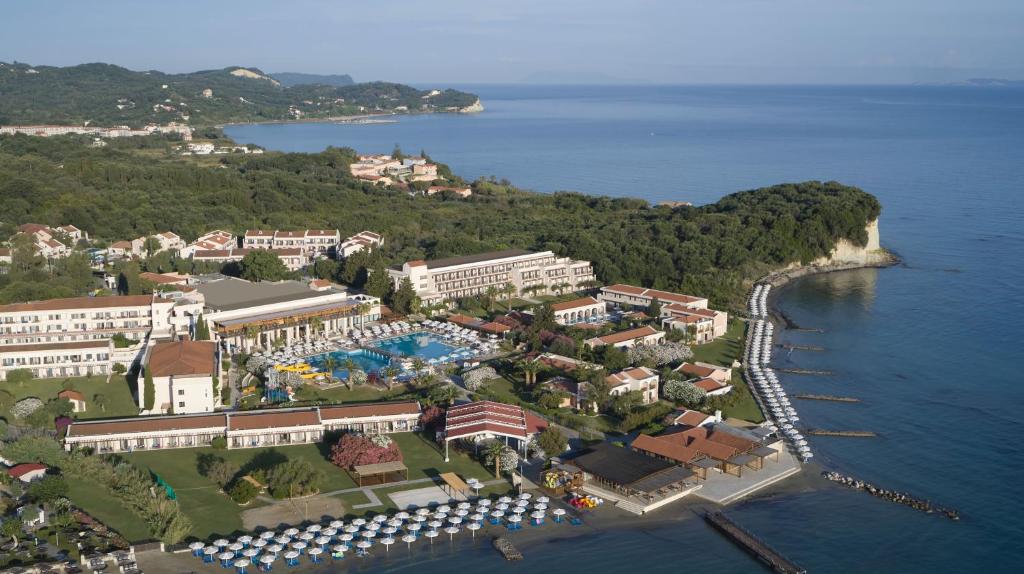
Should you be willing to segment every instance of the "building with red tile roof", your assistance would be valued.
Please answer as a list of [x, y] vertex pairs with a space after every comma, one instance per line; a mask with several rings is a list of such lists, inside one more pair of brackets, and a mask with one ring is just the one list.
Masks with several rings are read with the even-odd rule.
[[547, 422], [536, 415], [525, 411], [522, 407], [489, 401], [478, 401], [451, 407], [446, 412], [444, 429], [445, 459], [449, 459], [448, 451], [450, 440], [471, 440], [476, 441], [490, 439], [504, 440], [507, 444], [510, 440], [523, 451], [531, 438], [547, 427]]

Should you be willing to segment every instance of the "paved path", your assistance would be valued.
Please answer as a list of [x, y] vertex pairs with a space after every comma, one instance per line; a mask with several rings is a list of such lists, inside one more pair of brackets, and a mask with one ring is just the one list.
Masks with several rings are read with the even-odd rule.
[[[413, 486], [414, 485], [437, 482], [433, 477], [425, 477], [423, 478], [413, 479], [369, 487], [355, 487], [331, 491], [327, 492], [323, 492], [310, 498], [311, 500], [322, 497], [329, 497], [338, 495], [358, 492], [362, 492], [370, 502], [351, 506], [354, 509], [358, 509], [379, 506], [384, 504], [373, 489], [379, 487]], [[296, 501], [292, 499], [286, 499], [278, 500], [261, 494], [257, 499], [268, 504], [286, 504]], [[494, 479], [486, 481], [482, 481], [485, 486], [489, 486], [508, 482], [503, 479]]]

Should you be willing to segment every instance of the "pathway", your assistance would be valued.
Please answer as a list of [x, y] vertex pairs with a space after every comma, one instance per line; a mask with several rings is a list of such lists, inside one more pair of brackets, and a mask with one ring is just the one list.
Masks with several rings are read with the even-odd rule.
[[[359, 509], [380, 506], [385, 504], [374, 491], [374, 488], [383, 487], [411, 486], [428, 483], [438, 483], [432, 476], [423, 478], [413, 479], [373, 486], [344, 488], [320, 493], [307, 499], [312, 500], [324, 497], [331, 497], [339, 495], [360, 492], [366, 496], [369, 502], [353, 505], [352, 509]], [[272, 505], [295, 503], [295, 499], [274, 499], [262, 494], [258, 499], [263, 502]], [[493, 479], [486, 481], [482, 481], [485, 486], [490, 486], [508, 482], [504, 479]]]

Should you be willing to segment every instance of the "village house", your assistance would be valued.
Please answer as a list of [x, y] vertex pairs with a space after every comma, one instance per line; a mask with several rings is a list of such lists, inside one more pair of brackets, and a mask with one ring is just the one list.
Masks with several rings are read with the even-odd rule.
[[232, 233], [221, 230], [214, 230], [201, 236], [194, 241], [179, 250], [179, 256], [186, 258], [191, 258], [196, 251], [223, 250], [228, 250], [237, 247], [237, 239]]
[[48, 467], [40, 463], [21, 463], [7, 469], [7, 474], [13, 478], [27, 484], [43, 478], [46, 474]]
[[684, 362], [673, 370], [683, 375], [688, 378], [711, 378], [723, 384], [730, 383], [732, 376], [732, 368], [725, 367], [703, 362]]
[[594, 272], [590, 263], [557, 256], [551, 251], [535, 252], [517, 249], [425, 261], [421, 260], [408, 261], [401, 266], [390, 268], [388, 272], [397, 288], [404, 279], [409, 279], [417, 295], [424, 304], [451, 303], [461, 298], [484, 294], [492, 287], [500, 291], [509, 285], [513, 295], [525, 293], [542, 294], [565, 290], [577, 290], [594, 281]]
[[211, 412], [219, 403], [219, 387], [214, 381], [218, 379], [219, 369], [218, 351], [216, 343], [207, 341], [187, 341], [159, 342], [149, 348], [144, 362], [146, 371], [153, 383], [155, 398], [152, 410], [146, 410], [144, 402], [145, 393], [145, 378], [139, 376], [137, 394], [142, 414], [169, 413], [185, 414]]
[[629, 446], [632, 450], [667, 461], [686, 465], [702, 479], [707, 479], [707, 470], [714, 470], [740, 477], [745, 469], [756, 471], [762, 469], [766, 460], [779, 460], [779, 449], [784, 448], [778, 439], [763, 439], [759, 435], [721, 423], [717, 422], [702, 426], [675, 425], [658, 435], [639, 434]]
[[31, 238], [37, 253], [46, 259], [59, 259], [68, 256], [79, 241], [88, 240], [88, 234], [72, 225], [65, 225], [54, 228], [41, 224], [27, 223], [17, 227], [17, 235], [26, 235]]
[[443, 193], [447, 192], [463, 198], [467, 198], [472, 196], [472, 189], [467, 186], [460, 187], [452, 186], [446, 186], [432, 185], [425, 190], [425, 195], [431, 196], [439, 193]]
[[589, 407], [591, 412], [596, 412], [597, 405], [587, 401], [587, 390], [588, 384], [585, 382], [579, 382], [571, 378], [563, 376], [556, 376], [539, 384], [539, 388], [551, 393], [557, 393], [563, 397], [557, 408], [570, 408], [576, 410], [584, 410]]
[[85, 398], [83, 394], [77, 391], [70, 389], [61, 390], [57, 395], [58, 399], [66, 399], [71, 403], [73, 412], [76, 413], [86, 412], [87, 407]]
[[[255, 249], [241, 248], [231, 248], [227, 249], [198, 250], [193, 253], [191, 257], [193, 261], [201, 262], [218, 263], [238, 262]], [[308, 265], [309, 259], [300, 248], [264, 249], [275, 254], [289, 271], [297, 271]]]
[[309, 261], [318, 256], [326, 256], [334, 254], [340, 242], [340, 234], [338, 230], [327, 230], [313, 229], [297, 231], [263, 230], [255, 229], [246, 231], [242, 240], [242, 247], [246, 249], [267, 249], [271, 250], [298, 249]]
[[606, 381], [609, 385], [611, 395], [620, 396], [630, 392], [639, 392], [642, 396], [642, 403], [646, 405], [658, 401], [660, 376], [656, 371], [647, 367], [633, 367], [607, 376]]
[[664, 341], [665, 333], [657, 330], [649, 326], [642, 326], [642, 327], [626, 330], [588, 339], [584, 341], [584, 345], [592, 349], [595, 349], [607, 345], [611, 345], [618, 348], [625, 349], [638, 345], [653, 345]]
[[554, 313], [555, 322], [560, 325], [566, 326], [584, 322], [592, 322], [598, 320], [602, 320], [605, 316], [606, 304], [592, 297], [585, 297], [577, 299], [552, 304], [551, 307]]
[[715, 415], [710, 415], [698, 411], [687, 409], [682, 409], [671, 412], [666, 418], [667, 425], [681, 425], [691, 427], [696, 427], [705, 426], [717, 422], [721, 422], [721, 414], [719, 410]]
[[380, 434], [417, 430], [422, 407], [415, 401], [355, 405], [330, 405], [245, 412], [225, 412], [204, 414], [138, 417], [110, 420], [73, 422], [63, 440], [65, 450], [88, 448], [98, 454], [177, 448], [209, 447], [218, 436], [225, 438], [229, 449], [312, 443], [322, 441], [325, 432], [347, 430], [357, 432]]
[[337, 246], [336, 253], [337, 258], [342, 259], [364, 250], [371, 251], [382, 246], [384, 241], [382, 235], [371, 231], [364, 231], [347, 238]]

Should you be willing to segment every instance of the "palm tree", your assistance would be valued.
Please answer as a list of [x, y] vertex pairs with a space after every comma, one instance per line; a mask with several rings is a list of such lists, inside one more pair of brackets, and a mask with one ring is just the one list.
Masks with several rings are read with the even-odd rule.
[[102, 412], [105, 412], [106, 400], [105, 395], [98, 393], [94, 394], [92, 398], [94, 405], [100, 407]]
[[500, 478], [501, 455], [502, 455], [506, 447], [500, 442], [496, 440], [488, 445], [485, 451], [485, 457], [492, 457], [495, 469], [495, 478]]
[[338, 365], [338, 360], [332, 355], [328, 355], [324, 361], [324, 368], [326, 369], [329, 380], [333, 380], [333, 373], [335, 369]]
[[346, 381], [346, 386], [351, 390], [352, 377], [352, 373], [356, 370], [358, 366], [354, 360], [350, 357], [345, 359], [344, 364], [345, 368], [347, 372]]
[[495, 303], [497, 298], [498, 292], [497, 288], [493, 284], [486, 289], [486, 294], [488, 306], [488, 311], [493, 312]]
[[367, 312], [373, 307], [368, 303], [360, 303], [356, 305], [355, 310], [356, 311], [360, 330], [364, 323], [364, 317]]
[[426, 364], [420, 357], [415, 357], [412, 363], [413, 369], [417, 376], [421, 373], [420, 372], [426, 368]]
[[390, 390], [392, 380], [397, 376], [400, 372], [398, 368], [392, 365], [389, 365], [383, 369], [383, 373], [385, 377], [385, 382]]
[[324, 328], [324, 324], [323, 320], [318, 317], [314, 317], [314, 318], [310, 320], [310, 329], [313, 335], [320, 334]]
[[516, 294], [517, 290], [515, 286], [511, 283], [505, 283], [501, 289], [501, 293], [507, 297], [506, 304], [507, 310], [511, 311], [512, 296]]
[[536, 376], [540, 369], [540, 367], [534, 361], [526, 360], [522, 360], [518, 366], [520, 371], [522, 371], [524, 378], [524, 382], [527, 388], [531, 388], [536, 382]]

